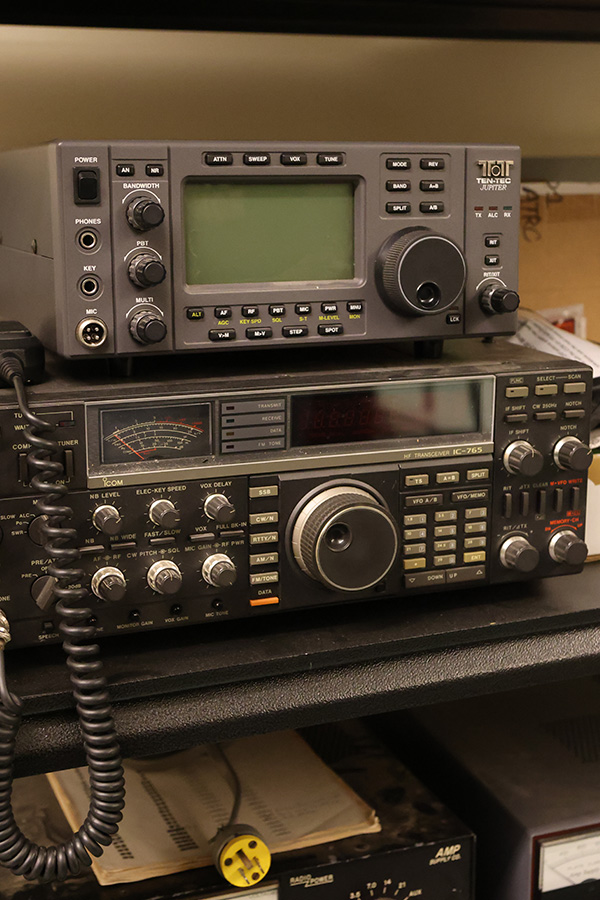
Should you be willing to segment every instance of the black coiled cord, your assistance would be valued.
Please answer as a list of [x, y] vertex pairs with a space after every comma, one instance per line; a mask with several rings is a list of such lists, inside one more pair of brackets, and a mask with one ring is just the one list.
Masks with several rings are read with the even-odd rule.
[[121, 820], [125, 794], [123, 769], [106, 682], [95, 638], [95, 627], [89, 623], [92, 610], [79, 605], [87, 596], [87, 590], [72, 586], [81, 580], [84, 572], [72, 566], [79, 557], [76, 531], [64, 524], [72, 519], [72, 509], [63, 503], [68, 488], [56, 482], [63, 474], [63, 465], [49, 458], [59, 450], [58, 444], [46, 435], [54, 429], [30, 411], [18, 359], [0, 360], [0, 378], [14, 385], [20, 410], [27, 423], [23, 433], [33, 448], [27, 460], [36, 471], [31, 483], [35, 492], [43, 496], [35, 503], [39, 513], [45, 517], [46, 551], [53, 561], [47, 573], [56, 579], [55, 590], [61, 631], [89, 771], [90, 805], [86, 820], [71, 839], [58, 847], [42, 847], [28, 840], [15, 822], [11, 802], [15, 745], [23, 707], [21, 699], [9, 691], [6, 682], [4, 660], [4, 638], [0, 652], [0, 832], [0, 863], [29, 880], [61, 881], [89, 866], [111, 843]]

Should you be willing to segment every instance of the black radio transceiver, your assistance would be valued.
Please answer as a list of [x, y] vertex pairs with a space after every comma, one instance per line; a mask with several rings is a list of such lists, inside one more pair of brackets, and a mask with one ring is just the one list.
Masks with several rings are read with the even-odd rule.
[[[393, 597], [579, 572], [587, 554], [584, 538], [591, 376], [588, 366], [509, 345], [465, 341], [451, 343], [440, 363], [405, 361], [394, 351], [374, 363], [362, 363], [354, 351], [305, 371], [273, 356], [252, 376], [221, 355], [211, 374], [200, 381], [189, 373], [191, 357], [154, 359], [149, 379], [114, 382], [86, 371], [83, 379], [63, 374], [30, 389], [31, 409], [55, 428], [81, 553], [82, 584], [88, 587], [100, 636], [389, 596]], [[0, 605], [11, 622], [14, 646], [58, 639], [42, 519], [35, 507], [23, 420], [8, 389], [0, 392], [0, 527]]]
[[5, 315], [21, 319], [48, 348], [67, 358], [170, 353], [408, 340], [420, 342], [470, 336], [509, 335], [517, 329], [520, 150], [515, 146], [388, 143], [357, 143], [79, 142], [62, 142], [0, 154], [0, 299]]

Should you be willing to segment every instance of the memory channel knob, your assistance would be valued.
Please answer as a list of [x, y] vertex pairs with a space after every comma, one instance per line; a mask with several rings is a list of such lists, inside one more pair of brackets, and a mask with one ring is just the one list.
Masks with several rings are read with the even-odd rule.
[[586, 544], [575, 532], [565, 529], [554, 534], [550, 541], [548, 549], [551, 557], [555, 562], [563, 562], [569, 565], [578, 566], [584, 563], [588, 554], [588, 549]]
[[438, 314], [453, 305], [460, 297], [464, 287], [466, 275], [466, 265], [462, 251], [453, 241], [428, 229], [419, 227], [396, 233], [382, 246], [376, 264], [376, 279], [379, 292], [383, 298], [395, 311], [414, 316]]
[[158, 343], [163, 340], [167, 332], [167, 328], [163, 319], [160, 315], [149, 310], [143, 310], [138, 313], [132, 318], [129, 326], [132, 337], [141, 344], [149, 344]]
[[221, 553], [211, 554], [204, 562], [201, 573], [204, 580], [209, 584], [215, 587], [224, 588], [231, 587], [235, 582], [237, 578], [237, 572], [234, 562], [226, 555]]
[[215, 521], [220, 524], [228, 524], [235, 520], [236, 513], [236, 509], [227, 497], [222, 494], [212, 494], [204, 501], [204, 511], [207, 517]]
[[528, 573], [534, 570], [537, 566], [539, 562], [539, 552], [523, 535], [513, 535], [505, 540], [500, 549], [500, 563], [507, 568], [513, 568], [522, 573]]
[[136, 197], [129, 204], [126, 211], [127, 219], [132, 228], [139, 231], [147, 231], [160, 225], [163, 221], [165, 217], [164, 209], [158, 201], [148, 197]]
[[544, 464], [544, 458], [542, 453], [536, 449], [528, 442], [523, 440], [512, 442], [506, 449], [503, 456], [504, 467], [512, 474], [520, 474], [530, 477], [539, 474]]
[[480, 305], [483, 310], [490, 314], [497, 314], [510, 313], [516, 311], [520, 303], [520, 298], [517, 292], [508, 288], [504, 285], [500, 283], [490, 283], [482, 291], [480, 297]]
[[121, 531], [122, 525], [122, 519], [120, 514], [116, 507], [107, 504], [97, 507], [94, 511], [92, 517], [92, 521], [97, 530], [109, 536], [117, 535]]
[[181, 571], [177, 565], [171, 560], [161, 560], [152, 564], [149, 569], [146, 576], [148, 584], [153, 591], [163, 595], [170, 595], [175, 593], [181, 588], [183, 580]]
[[107, 601], [120, 601], [125, 595], [127, 587], [127, 583], [124, 574], [120, 569], [109, 566], [105, 566], [95, 572], [91, 581], [91, 587], [92, 591], [99, 599]]
[[175, 528], [180, 524], [181, 518], [180, 514], [175, 505], [169, 500], [157, 500], [152, 502], [149, 511], [150, 520], [161, 529], [169, 530]]
[[573, 437], [565, 437], [558, 441], [553, 450], [553, 457], [556, 465], [563, 469], [578, 471], [587, 471], [591, 464], [592, 460], [592, 452], [589, 446], [577, 438]]
[[398, 550], [398, 534], [395, 522], [385, 507], [368, 491], [348, 484], [323, 490], [311, 498], [298, 513], [292, 532], [292, 547], [294, 556], [299, 566], [307, 575], [334, 590], [359, 591], [370, 587], [383, 579], [395, 561]]
[[166, 269], [163, 263], [155, 256], [148, 253], [141, 253], [134, 256], [129, 263], [128, 273], [131, 281], [138, 286], [143, 287], [150, 287], [155, 286], [163, 282], [166, 276]]

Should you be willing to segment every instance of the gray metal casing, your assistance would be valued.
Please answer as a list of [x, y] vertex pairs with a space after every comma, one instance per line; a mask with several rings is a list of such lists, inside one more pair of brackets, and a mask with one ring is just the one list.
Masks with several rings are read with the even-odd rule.
[[[439, 339], [510, 334], [516, 330], [517, 313], [486, 314], [479, 302], [483, 283], [499, 280], [516, 291], [518, 278], [520, 151], [516, 146], [493, 145], [341, 143], [137, 142], [59, 142], [0, 154], [0, 301], [4, 314], [24, 322], [48, 348], [68, 358], [270, 348], [344, 343]], [[225, 285], [186, 285], [182, 207], [183, 185], [189, 179], [215, 181], [343, 181], [355, 184], [355, 278], [342, 281]], [[397, 232], [423, 226], [456, 242], [467, 262], [466, 287], [453, 306], [437, 314], [406, 315], [384, 302], [376, 286], [375, 264], [383, 243]], [[139, 288], [129, 280], [127, 259], [147, 246], [162, 258], [168, 272], [164, 281], [152, 288]], [[166, 214], [163, 224], [147, 232], [135, 232], [127, 222], [124, 199], [134, 196], [158, 196]], [[142, 308], [163, 316], [167, 335], [157, 344], [142, 344], [133, 338], [128, 323]], [[74, 202], [74, 171], [87, 168], [99, 170], [100, 202], [88, 205]], [[98, 317], [106, 325], [107, 337], [101, 347], [84, 347], [76, 338], [77, 325], [87, 317]], [[420, 181], [439, 175], [421, 168], [421, 161], [431, 156], [444, 160], [443, 192], [423, 193]], [[485, 235], [500, 235], [500, 267], [485, 266]], [[82, 250], [76, 238], [86, 226], [96, 230], [100, 243], [93, 253]], [[510, 161], [509, 178], [485, 177], [485, 161]], [[99, 277], [101, 289], [93, 299], [83, 297], [79, 285], [86, 273]], [[307, 165], [290, 167], [280, 163], [281, 152], [306, 153]], [[233, 165], [206, 165], [206, 152], [232, 153]], [[246, 152], [270, 154], [269, 166], [247, 166], [242, 159]], [[410, 180], [411, 190], [397, 195], [386, 190], [388, 180], [400, 177]], [[219, 327], [234, 328], [235, 341], [210, 341], [208, 332]], [[386, 203], [396, 200], [411, 202], [411, 214], [396, 215], [386, 212]], [[388, 159], [399, 156], [411, 160], [410, 172], [398, 172], [387, 168]], [[273, 333], [267, 340], [248, 340], [246, 328], [267, 326]], [[421, 214], [419, 205], [428, 199], [444, 203], [443, 214]], [[317, 165], [318, 153], [342, 154], [342, 165]], [[306, 337], [283, 337], [282, 328], [301, 324], [309, 327]], [[341, 324], [344, 332], [334, 336], [318, 334], [318, 325]], [[214, 308], [223, 305], [233, 308], [227, 323], [215, 319]], [[253, 320], [242, 317], [241, 306], [258, 305], [261, 315]], [[313, 311], [307, 318], [295, 314], [296, 303], [312, 303]], [[165, 175], [156, 178], [145, 175], [147, 165], [163, 165]], [[339, 312], [333, 316], [320, 313], [322, 302], [338, 303]], [[270, 304], [286, 305], [285, 319], [269, 316]], [[117, 165], [134, 165], [133, 179], [116, 174]], [[363, 313], [351, 316], [345, 304], [355, 301], [363, 303]], [[191, 321], [186, 312], [191, 307], [202, 307], [204, 318]]]

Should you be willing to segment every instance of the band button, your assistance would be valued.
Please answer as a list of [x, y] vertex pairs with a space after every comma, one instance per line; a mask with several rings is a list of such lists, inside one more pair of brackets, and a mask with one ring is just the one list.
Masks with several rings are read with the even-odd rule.
[[411, 187], [411, 182], [407, 180], [388, 180], [386, 183], [386, 190], [389, 192], [403, 192], [410, 191]]
[[236, 333], [235, 329], [230, 328], [226, 329], [211, 329], [208, 333], [209, 340], [213, 342], [222, 342], [233, 341], [236, 337]]

